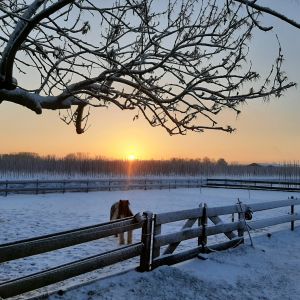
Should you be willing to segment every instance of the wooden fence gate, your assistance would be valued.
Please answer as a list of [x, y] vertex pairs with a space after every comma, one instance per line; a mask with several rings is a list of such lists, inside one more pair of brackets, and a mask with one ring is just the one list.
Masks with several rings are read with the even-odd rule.
[[[209, 207], [205, 204], [198, 208], [194, 209], [172, 212], [156, 214], [154, 218], [153, 241], [153, 245], [151, 269], [155, 268], [162, 265], [169, 265], [181, 262], [197, 256], [202, 253], [208, 253], [235, 247], [244, 242], [244, 233], [266, 227], [289, 222], [291, 223], [291, 230], [294, 230], [294, 221], [300, 219], [300, 215], [295, 213], [294, 206], [300, 204], [300, 199], [293, 199], [251, 204], [243, 204], [239, 202], [235, 205], [219, 207]], [[255, 212], [283, 207], [290, 206], [290, 213], [275, 217], [258, 220], [248, 220], [252, 215], [255, 216]], [[165, 234], [162, 234], [162, 225], [182, 220], [187, 220], [179, 231]], [[182, 241], [197, 238], [197, 243], [194, 248], [173, 253]], [[215, 244], [211, 244], [207, 243], [208, 237], [217, 234], [225, 234], [227, 241]], [[231, 216], [231, 222], [224, 222], [221, 217], [225, 215]], [[237, 221], [235, 221], [235, 215], [237, 215]], [[207, 226], [210, 220], [211, 225]], [[165, 247], [162, 253], [162, 247]]]

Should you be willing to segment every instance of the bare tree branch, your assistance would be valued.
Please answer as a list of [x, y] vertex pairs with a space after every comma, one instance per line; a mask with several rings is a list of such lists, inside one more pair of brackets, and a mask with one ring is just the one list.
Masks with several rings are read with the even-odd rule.
[[[300, 29], [300, 23], [274, 10], [269, 7], [261, 6], [263, 5], [256, 4], [256, 0], [255, 1], [245, 0], [234, 0], [237, 2], [244, 4], [248, 7], [251, 7], [258, 11], [271, 15], [299, 29]], [[264, 30], [269, 30], [273, 28], [274, 27], [269, 27], [267, 28], [262, 29]]]
[[184, 134], [188, 131], [202, 132], [207, 129], [221, 130], [231, 132], [235, 129], [221, 121], [218, 115], [225, 109], [240, 113], [240, 105], [248, 100], [259, 99], [267, 99], [272, 96], [280, 97], [285, 90], [296, 84], [287, 81], [287, 77], [282, 70], [283, 57], [280, 45], [277, 57], [264, 78], [253, 69], [252, 63], [248, 61], [249, 45], [253, 31], [257, 27], [266, 30], [270, 29], [260, 25], [259, 18], [262, 12], [281, 17], [270, 9], [259, 6], [253, 1], [225, 0], [222, 6], [219, 0], [172, 0], [168, 1], [148, 0], [119, 0], [115, 2], [90, 0], [36, 0], [31, 2], [24, 0], [5, 0], [0, 3], [0, 103], [6, 101], [21, 105], [39, 114], [45, 109], [69, 109], [67, 115], [61, 117], [67, 124], [74, 123], [77, 133], [82, 133], [86, 129], [89, 112], [88, 107], [107, 107], [114, 105], [123, 110], [137, 110], [136, 119], [141, 115], [153, 126], [162, 126], [171, 134]]

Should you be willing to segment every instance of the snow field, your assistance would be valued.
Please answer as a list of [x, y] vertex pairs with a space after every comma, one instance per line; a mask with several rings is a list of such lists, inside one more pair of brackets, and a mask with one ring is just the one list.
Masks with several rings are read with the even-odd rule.
[[254, 249], [248, 243], [237, 248], [210, 254], [207, 260], [193, 259], [171, 267], [163, 266], [148, 273], [140, 273], [133, 271], [124, 274], [101, 280], [58, 294], [51, 295], [47, 300], [121, 300], [125, 299], [136, 300], [205, 300], [222, 300], [229, 299], [238, 300], [242, 299], [249, 300], [257, 299], [266, 300], [299, 299], [300, 288], [299, 284], [300, 274], [300, 232], [298, 227], [294, 232], [283, 230], [285, 231], [276, 232], [269, 238], [265, 235], [254, 238]]
[[[203, 189], [190, 189], [134, 191], [125, 191], [32, 195], [11, 195], [7, 197], [0, 197], [0, 240], [1, 244], [32, 237], [105, 222], [109, 219], [110, 206], [120, 199], [129, 199], [133, 212], [141, 212], [149, 210], [155, 213], [195, 208], [202, 202], [207, 203], [210, 207], [236, 204], [238, 198], [245, 203], [252, 203], [287, 199], [289, 196], [300, 197], [299, 193], [270, 192], [260, 191], [214, 189], [201, 188]], [[35, 256], [0, 264], [0, 283], [5, 281], [27, 275], [79, 259], [101, 253], [118, 247], [118, 242], [115, 237], [103, 239]], [[51, 287], [41, 288], [42, 292], [73, 285], [102, 277], [134, 267], [138, 264], [139, 259], [135, 258], [128, 261], [77, 277]], [[177, 273], [186, 272], [184, 265], [188, 266], [187, 262], [178, 269], [173, 267], [164, 267], [147, 274], [137, 274], [133, 272], [125, 276], [136, 277], [138, 281], [145, 276], [147, 282], [153, 277], [154, 282], [157, 274], [168, 277], [172, 276], [163, 273], [173, 272]], [[265, 218], [289, 212], [289, 207], [257, 213], [255, 213], [255, 218]], [[163, 225], [162, 233], [178, 231], [185, 221]], [[195, 247], [196, 240], [189, 240], [182, 243], [178, 250]], [[261, 234], [274, 229], [289, 229], [289, 223], [258, 231]], [[224, 239], [222, 234], [209, 239], [210, 244]], [[106, 298], [101, 294], [102, 299], [117, 299], [118, 295], [110, 296], [111, 290], [109, 287]], [[225, 279], [231, 274], [227, 266], [223, 268], [221, 264]], [[135, 230], [134, 235], [134, 241], [138, 241], [140, 237], [140, 230]], [[210, 255], [210, 261], [217, 265], [211, 258], [218, 257], [218, 253]], [[229, 257], [239, 257], [239, 252], [234, 252], [234, 256], [228, 253]], [[164, 298], [161, 294], [158, 299], [182, 299], [180, 298]], [[231, 216], [221, 217], [230, 222]], [[259, 254], [253, 253], [247, 248], [250, 254], [254, 257]], [[295, 246], [299, 248], [299, 235]], [[242, 251], [243, 247], [231, 251]], [[193, 272], [189, 270], [189, 276], [194, 276]], [[293, 239], [289, 239], [286, 244], [292, 243]], [[241, 262], [245, 255], [241, 253]], [[209, 261], [202, 261], [201, 266]], [[293, 249], [291, 249], [290, 257], [292, 257]], [[97, 299], [95, 295], [90, 299]], [[175, 295], [180, 295], [179, 290]], [[227, 282], [229, 286], [233, 282]], [[134, 279], [132, 284], [136, 285]], [[149, 299], [147, 298], [135, 298], [139, 299]], [[130, 293], [137, 294], [132, 291]]]

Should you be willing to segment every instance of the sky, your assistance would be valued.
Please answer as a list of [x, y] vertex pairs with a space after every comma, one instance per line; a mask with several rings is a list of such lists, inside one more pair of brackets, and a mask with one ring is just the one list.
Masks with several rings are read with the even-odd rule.
[[[196, 158], [210, 157], [214, 159], [223, 158], [231, 162], [249, 163], [254, 162], [285, 162], [300, 161], [300, 87], [290, 89], [280, 100], [273, 98], [267, 102], [256, 100], [241, 107], [242, 112], [238, 118], [229, 112], [224, 111], [224, 119], [238, 130], [231, 134], [218, 131], [207, 131], [203, 133], [189, 133], [184, 136], [171, 136], [162, 128], [153, 128], [141, 118], [133, 122], [134, 112], [125, 112], [114, 108], [93, 110], [89, 122], [91, 126], [83, 135], [77, 135], [73, 125], [68, 126], [59, 119], [58, 112], [44, 110], [42, 115], [37, 115], [23, 107], [5, 102], [0, 105], [0, 153], [21, 152], [34, 152], [42, 155], [53, 154], [59, 156], [80, 152], [102, 157], [127, 159], [129, 155], [134, 155], [140, 159]], [[300, 31], [271, 17], [265, 17], [263, 23], [267, 25], [274, 25], [274, 29], [279, 37], [285, 58], [284, 68], [289, 76], [289, 80], [300, 84]], [[274, 33], [268, 33], [258, 32], [252, 43], [253, 49], [252, 53], [254, 65], [263, 72], [271, 64], [277, 49], [276, 39]], [[294, 0], [286, 1], [271, 1], [277, 10], [285, 13], [292, 18], [300, 20], [300, 3]], [[259, 1], [265, 5], [271, 2], [270, 0]]]

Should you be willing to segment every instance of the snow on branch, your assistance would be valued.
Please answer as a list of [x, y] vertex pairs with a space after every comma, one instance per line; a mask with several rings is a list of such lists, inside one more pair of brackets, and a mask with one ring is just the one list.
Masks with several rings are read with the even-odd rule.
[[274, 63], [265, 79], [254, 69], [248, 58], [250, 41], [254, 30], [259, 24], [260, 11], [253, 1], [243, 1], [229, 0], [225, 1], [205, 0], [160, 1], [156, 0], [119, 0], [115, 2], [78, 0], [63, 0], [57, 1], [37, 0], [33, 1], [5, 0], [0, 3], [0, 102], [7, 101], [26, 107], [40, 114], [43, 109], [69, 109], [69, 113], [61, 118], [67, 123], [74, 123], [77, 133], [84, 133], [90, 111], [84, 112], [89, 107], [106, 107], [114, 105], [123, 110], [137, 110], [135, 118], [144, 117], [151, 126], [162, 126], [171, 134], [184, 134], [188, 131], [202, 132], [205, 128], [231, 132], [235, 129], [219, 120], [219, 113], [226, 108], [240, 114], [240, 104], [253, 99], [267, 99], [273, 95], [280, 97], [285, 90], [293, 86], [281, 68], [283, 58], [280, 46], [278, 56], [274, 58]]

